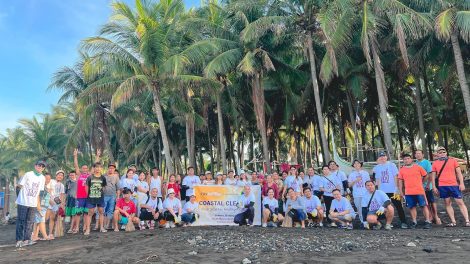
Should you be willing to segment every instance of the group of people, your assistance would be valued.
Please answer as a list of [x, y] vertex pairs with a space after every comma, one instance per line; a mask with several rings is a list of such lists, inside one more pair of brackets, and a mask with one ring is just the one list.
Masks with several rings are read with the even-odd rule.
[[[357, 159], [352, 162], [353, 171], [347, 176], [333, 160], [322, 167], [319, 175], [311, 167], [304, 173], [294, 166], [280, 175], [276, 172], [266, 175], [254, 172], [250, 175], [242, 171], [237, 175], [231, 170], [227, 174], [217, 173], [214, 179], [210, 171], [198, 176], [192, 167], [188, 167], [186, 177], [171, 174], [165, 182], [157, 168], [152, 168], [150, 172], [138, 171], [135, 165], [129, 166], [122, 177], [114, 164], [109, 164], [104, 175], [99, 150], [96, 161], [90, 169], [87, 165], [78, 166], [78, 150], [74, 151], [74, 170], [69, 172], [66, 180], [64, 170], [57, 171], [53, 180], [50, 173], [44, 171], [47, 164], [39, 160], [32, 171], [26, 173], [18, 182], [16, 233], [17, 247], [32, 245], [38, 240], [54, 239], [54, 232], [63, 216], [70, 224], [67, 233], [78, 234], [81, 221], [84, 235], [89, 235], [95, 218], [94, 230], [104, 232], [111, 229], [117, 232], [129, 225], [136, 225], [141, 229], [161, 227], [189, 226], [199, 219], [198, 203], [193, 188], [197, 185], [228, 185], [244, 187], [237, 203], [240, 212], [233, 218], [235, 223], [241, 225], [253, 225], [256, 199], [251, 190], [253, 185], [260, 185], [262, 198], [261, 207], [262, 227], [279, 226], [321, 227], [326, 226], [352, 229], [356, 216], [360, 222], [360, 228], [372, 229], [392, 229], [392, 221], [396, 211], [402, 228], [417, 228], [417, 208], [422, 210], [425, 220], [423, 228], [428, 229], [435, 225], [443, 224], [437, 212], [435, 194], [444, 200], [450, 222], [446, 226], [456, 226], [452, 200], [457, 204], [465, 221], [465, 226], [470, 227], [468, 212], [462, 198], [462, 192], [465, 188], [462, 173], [456, 160], [447, 156], [446, 149], [440, 146], [437, 150], [438, 158], [432, 164], [423, 157], [423, 153], [419, 150], [414, 153], [415, 161], [409, 153], [402, 156], [404, 165], [400, 169], [387, 159], [386, 153], [380, 153], [372, 175], [363, 169], [363, 163]], [[410, 221], [407, 222], [402, 200], [409, 209]], [[48, 220], [48, 231], [45, 225]]]

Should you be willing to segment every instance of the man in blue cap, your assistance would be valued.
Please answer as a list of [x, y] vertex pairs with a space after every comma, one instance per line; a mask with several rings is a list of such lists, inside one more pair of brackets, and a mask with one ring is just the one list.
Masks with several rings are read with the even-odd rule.
[[16, 240], [17, 242], [16, 247], [20, 248], [27, 245], [33, 245], [34, 243], [31, 239], [34, 221], [35, 212], [41, 212], [41, 207], [39, 197], [40, 191], [45, 189], [45, 178], [42, 173], [47, 165], [45, 161], [39, 161], [35, 163], [34, 170], [26, 173], [20, 180], [18, 184], [20, 189], [16, 200], [17, 208], [16, 233]]

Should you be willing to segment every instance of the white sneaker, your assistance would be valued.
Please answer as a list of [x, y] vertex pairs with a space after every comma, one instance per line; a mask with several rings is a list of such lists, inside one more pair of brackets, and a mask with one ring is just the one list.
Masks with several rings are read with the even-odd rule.
[[170, 226], [169, 222], [166, 222], [165, 224], [165, 228], [170, 228]]
[[321, 221], [319, 224], [319, 227], [323, 227], [323, 223]]
[[175, 228], [175, 223], [171, 221], [170, 223], [170, 227], [173, 228]]
[[263, 222], [262, 227], [267, 227], [267, 225], [268, 224], [264, 223]]

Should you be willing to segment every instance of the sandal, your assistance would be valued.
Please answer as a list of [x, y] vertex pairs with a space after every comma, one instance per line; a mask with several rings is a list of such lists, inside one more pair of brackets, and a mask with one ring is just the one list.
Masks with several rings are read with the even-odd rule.
[[465, 226], [464, 224], [465, 227], [470, 227], [470, 221], [465, 222]]
[[74, 231], [75, 230], [69, 229], [67, 232], [67, 234], [72, 234]]
[[447, 223], [446, 227], [456, 227], [457, 226], [456, 222], [452, 222], [448, 224]]
[[72, 231], [72, 234], [76, 234], [80, 232], [78, 231], [80, 230], [76, 229]]
[[106, 233], [107, 231], [107, 230], [103, 228], [104, 229], [100, 229], [101, 234], [102, 233]]

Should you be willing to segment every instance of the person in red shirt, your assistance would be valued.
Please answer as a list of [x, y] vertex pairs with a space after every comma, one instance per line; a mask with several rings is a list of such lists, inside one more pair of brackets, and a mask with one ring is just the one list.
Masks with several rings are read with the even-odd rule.
[[417, 206], [423, 207], [423, 212], [426, 220], [423, 229], [430, 229], [432, 226], [430, 219], [430, 215], [429, 210], [427, 206], [427, 201], [425, 195], [425, 191], [422, 184], [424, 177], [427, 177], [427, 173], [422, 167], [418, 165], [413, 163], [413, 160], [410, 154], [404, 154], [403, 156], [404, 166], [399, 170], [398, 177], [399, 180], [398, 185], [399, 192], [401, 196], [405, 198], [407, 207], [409, 208], [412, 221], [409, 227], [413, 229], [417, 227]]
[[163, 194], [167, 195], [167, 191], [170, 189], [173, 189], [175, 193], [175, 197], [176, 197], [179, 199], [181, 199], [180, 185], [179, 184], [176, 180], [176, 176], [173, 174], [171, 174], [169, 178], [169, 182], [167, 184], [165, 188], [165, 193]]
[[441, 198], [445, 200], [446, 211], [451, 221], [447, 226], [452, 227], [456, 226], [456, 222], [451, 200], [453, 197], [465, 220], [465, 226], [470, 228], [470, 222], [467, 208], [462, 198], [462, 192], [465, 188], [462, 172], [456, 159], [447, 156], [447, 150], [443, 147], [438, 147], [437, 151], [438, 155], [438, 159], [433, 162], [432, 167], [432, 183], [436, 183], [436, 178], [439, 184], [433, 184], [433, 192]]
[[274, 193], [274, 197], [275, 199], [279, 199], [279, 192], [277, 184], [274, 181], [272, 177], [272, 175], [267, 175], [266, 178], [266, 180], [263, 185], [262, 190], [262, 196], [267, 198], [269, 189], [273, 189]]
[[131, 220], [134, 224], [139, 224], [139, 218], [135, 216], [136, 214], [136, 206], [131, 199], [132, 192], [129, 188], [124, 188], [122, 192], [123, 198], [118, 199], [115, 209], [113, 217], [113, 224], [115, 232], [119, 232], [119, 228], [118, 224], [125, 225]]

